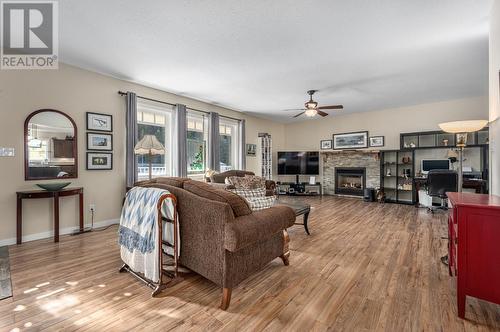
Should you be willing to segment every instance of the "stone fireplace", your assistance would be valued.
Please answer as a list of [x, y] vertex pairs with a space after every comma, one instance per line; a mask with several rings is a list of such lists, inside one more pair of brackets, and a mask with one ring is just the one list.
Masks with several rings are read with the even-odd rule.
[[335, 194], [352, 195], [359, 196], [363, 196], [363, 191], [366, 185], [366, 168], [362, 167], [335, 167]]
[[[364, 169], [364, 176], [361, 181], [362, 187], [372, 188], [376, 188], [380, 186], [380, 163], [379, 152], [371, 151], [322, 151], [320, 155], [321, 156], [322, 170], [322, 176], [323, 194], [330, 195], [341, 194], [336, 190], [337, 184], [336, 169], [348, 168], [359, 169]], [[352, 178], [342, 179], [342, 180], [352, 187], [350, 182], [355, 182], [360, 180], [359, 175], [357, 180]], [[342, 193], [346, 195], [358, 195], [351, 193]], [[354, 187], [358, 187], [360, 185], [353, 185]], [[341, 183], [340, 186], [346, 185]]]

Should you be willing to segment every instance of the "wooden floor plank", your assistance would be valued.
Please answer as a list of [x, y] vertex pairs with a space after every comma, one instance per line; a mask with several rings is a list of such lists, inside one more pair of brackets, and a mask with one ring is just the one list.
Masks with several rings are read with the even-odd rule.
[[63, 236], [57, 245], [49, 239], [9, 247], [13, 297], [0, 302], [0, 330], [24, 329], [66, 331], [176, 330], [189, 331], [253, 331], [258, 330], [273, 331], [296, 330], [329, 331], [477, 331], [500, 330], [500, 306], [468, 297], [466, 321], [457, 317], [455, 282], [439, 259], [446, 251], [446, 218], [446, 213], [429, 214], [411, 206], [389, 204], [367, 203], [357, 199], [334, 197], [313, 198], [301, 197], [284, 199], [305, 201], [313, 205], [309, 221], [310, 236], [306, 235], [302, 226], [290, 228], [290, 266], [284, 266], [279, 258], [234, 288], [231, 305], [226, 312], [218, 308], [221, 290], [209, 281], [194, 274], [176, 286], [166, 290], [157, 298], [150, 298], [151, 290], [127, 273], [117, 273], [121, 263], [115, 226], [105, 231], [73, 236]]

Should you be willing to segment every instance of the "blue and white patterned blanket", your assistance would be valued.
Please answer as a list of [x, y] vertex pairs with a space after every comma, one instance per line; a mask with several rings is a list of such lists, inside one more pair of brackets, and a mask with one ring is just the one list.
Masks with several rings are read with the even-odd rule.
[[119, 244], [127, 249], [131, 252], [137, 250], [144, 254], [152, 252], [157, 244], [157, 235], [158, 213], [157, 204], [162, 195], [169, 194], [169, 191], [156, 188], [152, 188], [134, 187], [127, 193], [121, 215], [119, 231]]

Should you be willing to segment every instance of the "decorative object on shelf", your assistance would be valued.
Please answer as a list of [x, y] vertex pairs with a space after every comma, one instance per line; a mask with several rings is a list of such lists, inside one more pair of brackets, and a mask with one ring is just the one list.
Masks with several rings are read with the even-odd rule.
[[144, 137], [135, 145], [134, 149], [134, 153], [138, 155], [148, 155], [149, 167], [149, 180], [153, 179], [152, 178], [152, 155], [161, 155], [165, 154], [165, 148], [159, 140], [153, 135], [144, 135]]
[[325, 150], [332, 149], [332, 140], [321, 140], [320, 143], [320, 148], [321, 150]]
[[373, 137], [369, 137], [369, 143], [370, 147], [383, 147], [384, 145], [384, 136], [371, 136]]
[[353, 132], [349, 133], [333, 134], [333, 149], [359, 149], [368, 147], [368, 131], [363, 131], [359, 132]]
[[86, 115], [87, 130], [92, 131], [98, 131], [111, 132], [113, 131], [112, 126], [112, 115], [103, 114], [97, 113], [87, 112]]
[[246, 144], [246, 155], [249, 156], [255, 157], [256, 156], [256, 152], [257, 146], [256, 144]]
[[402, 163], [405, 164], [410, 164], [412, 162], [411, 157], [407, 156], [404, 156], [402, 159]]
[[442, 140], [443, 146], [448, 146], [449, 140], [448, 139], [444, 139]]
[[458, 189], [460, 193], [462, 191], [463, 177], [463, 151], [467, 143], [467, 134], [475, 132], [480, 130], [488, 124], [488, 120], [467, 120], [465, 121], [457, 121], [442, 123], [439, 124], [439, 126], [443, 131], [456, 134], [456, 145], [458, 148], [458, 153], [459, 167], [458, 171], [459, 175], [458, 184]]
[[449, 149], [447, 153], [447, 158], [449, 159], [453, 169], [455, 168], [454, 165], [454, 163], [458, 161], [458, 156], [459, 158], [457, 151], [453, 149]]
[[309, 184], [311, 185], [315, 185], [316, 183], [316, 177], [314, 176], [310, 176], [309, 180]]
[[270, 134], [264, 133], [259, 133], [259, 137], [261, 138], [261, 176], [268, 180], [272, 180], [272, 139]]
[[411, 176], [411, 169], [409, 168], [405, 168], [407, 169], [403, 169], [403, 174], [402, 176], [406, 178], [412, 177]]
[[386, 176], [390, 177], [391, 175], [392, 177], [391, 169], [389, 168], [387, 168]]
[[112, 170], [112, 153], [89, 152], [87, 152], [87, 165], [86, 169], [89, 170]]
[[71, 184], [71, 182], [62, 182], [58, 183], [50, 183], [40, 184], [36, 184], [37, 186], [45, 190], [53, 192], [59, 191]]
[[112, 146], [112, 134], [92, 133], [88, 132], [87, 135], [87, 150], [108, 151], [112, 151], [113, 147]]

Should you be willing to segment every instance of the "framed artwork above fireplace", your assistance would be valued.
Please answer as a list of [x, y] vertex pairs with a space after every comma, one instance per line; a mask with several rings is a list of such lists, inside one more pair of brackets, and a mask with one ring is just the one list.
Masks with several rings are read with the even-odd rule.
[[333, 134], [333, 149], [360, 149], [368, 147], [368, 131], [362, 131], [358, 132], [354, 132], [337, 134]]

